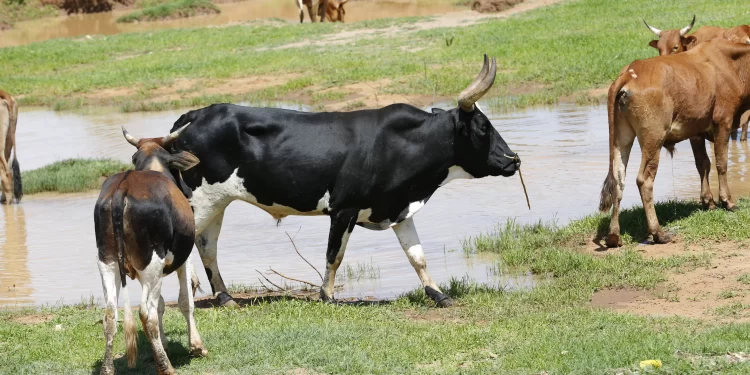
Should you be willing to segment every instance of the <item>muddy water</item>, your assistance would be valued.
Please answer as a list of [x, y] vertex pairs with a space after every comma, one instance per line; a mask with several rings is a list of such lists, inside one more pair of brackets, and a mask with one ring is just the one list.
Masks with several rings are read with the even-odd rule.
[[[21, 45], [56, 38], [77, 37], [89, 35], [105, 35], [173, 28], [189, 28], [228, 24], [246, 21], [275, 18], [297, 23], [300, 18], [295, 0], [249, 0], [240, 2], [220, 4], [221, 13], [217, 15], [195, 17], [184, 19], [154, 22], [145, 22], [130, 24], [117, 23], [116, 19], [133, 11], [132, 9], [104, 13], [64, 16], [17, 23], [14, 29], [0, 32], [0, 47]], [[385, 18], [435, 15], [457, 10], [466, 10], [466, 8], [452, 5], [447, 2], [436, 2], [405, 0], [377, 1], [354, 1], [346, 5], [346, 22], [353, 22]], [[305, 9], [305, 23], [310, 21]]]
[[[521, 154], [532, 210], [527, 209], [518, 177], [455, 181], [440, 189], [415, 218], [432, 276], [440, 282], [467, 275], [478, 280], [514, 288], [533, 286], [534, 280], [529, 276], [498, 276], [493, 272], [494, 258], [465, 257], [461, 249], [461, 239], [489, 230], [511, 218], [524, 222], [557, 220], [561, 224], [597, 210], [600, 186], [607, 172], [608, 146], [605, 108], [562, 106], [549, 109], [536, 109], [512, 114], [490, 115], [496, 127], [514, 151]], [[92, 212], [96, 194], [85, 193], [76, 195], [28, 197], [20, 206], [3, 209], [0, 230], [0, 304], [52, 303], [57, 301], [76, 302], [82, 297], [101, 296], [101, 285], [96, 269]], [[316, 282], [317, 275], [295, 253], [285, 233], [296, 234], [295, 241], [301, 252], [319, 268], [323, 270], [328, 224], [326, 217], [287, 217], [278, 227], [271, 217], [251, 205], [235, 201], [227, 210], [219, 243], [219, 263], [226, 283], [257, 284], [257, 270], [264, 271], [271, 267], [282, 273]], [[139, 137], [164, 135], [183, 111], [123, 114], [74, 114], [25, 109], [20, 115], [17, 137], [22, 169], [36, 168], [62, 158], [104, 156], [128, 161], [133, 150], [122, 138], [119, 128], [122, 124]], [[346, 265], [371, 264], [377, 271], [379, 278], [349, 281], [342, 277], [339, 281], [345, 288], [336, 295], [392, 297], [418, 285], [418, 280], [391, 231], [375, 232], [358, 227], [351, 239], [340, 275], [345, 276]], [[656, 199], [698, 197], [699, 183], [688, 143], [680, 143], [673, 161], [663, 153], [655, 187]], [[748, 195], [746, 156], [748, 152], [746, 143], [731, 142], [729, 180], [733, 196]], [[641, 160], [637, 142], [633, 149], [623, 204], [627, 207], [640, 202], [635, 183], [636, 171]], [[168, 277], [164, 287], [165, 298], [175, 300], [177, 291], [176, 277]], [[130, 282], [132, 299], [138, 302], [139, 285]], [[199, 271], [200, 278], [206, 282], [204, 271]], [[195, 265], [203, 270], [196, 256]]]

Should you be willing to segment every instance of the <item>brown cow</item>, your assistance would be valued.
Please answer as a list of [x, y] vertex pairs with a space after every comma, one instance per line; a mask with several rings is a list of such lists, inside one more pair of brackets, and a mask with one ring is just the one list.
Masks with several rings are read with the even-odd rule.
[[[328, 0], [326, 7], [321, 3], [319, 8], [319, 12], [321, 16], [325, 15], [326, 19], [331, 22], [344, 22], [345, 14], [346, 14], [344, 6], [349, 0], [344, 0], [340, 1], [336, 0]], [[322, 10], [325, 9], [325, 12]]]
[[[709, 26], [704, 26], [700, 28], [691, 35], [684, 36], [693, 27], [695, 20], [695, 15], [690, 25], [680, 30], [660, 30], [650, 26], [644, 19], [644, 22], [649, 29], [660, 38], [657, 40], [652, 40], [649, 45], [658, 50], [660, 56], [683, 52], [691, 49], [700, 43], [710, 40], [723, 38], [738, 43], [745, 43], [749, 40], [750, 34], [750, 26], [744, 25], [726, 29], [721, 27]], [[741, 122], [740, 141], [745, 142], [747, 139], [748, 121], [750, 121], [750, 113], [746, 113]], [[734, 130], [731, 134], [732, 139], [737, 139], [737, 134]], [[692, 147], [701, 147], [697, 144]], [[705, 146], [705, 142], [700, 141]]]
[[327, 9], [329, 0], [319, 0], [317, 6], [314, 6], [314, 0], [296, 0], [297, 5], [299, 9], [300, 23], [303, 23], [304, 18], [303, 5], [308, 9], [308, 14], [312, 23], [317, 22], [318, 14], [320, 14], [320, 22], [324, 22], [326, 14], [320, 11], [322, 9]]
[[[671, 237], [661, 229], [654, 209], [653, 184], [662, 147], [672, 148], [675, 143], [695, 137], [712, 140], [715, 144], [715, 158], [719, 181], [719, 197], [721, 205], [731, 210], [735, 208], [727, 183], [727, 157], [729, 133], [743, 112], [750, 109], [750, 81], [741, 78], [750, 76], [750, 46], [733, 43], [727, 40], [717, 39], [702, 43], [685, 53], [656, 57], [631, 63], [610, 86], [608, 94], [608, 111], [610, 142], [610, 168], [601, 193], [600, 210], [606, 211], [613, 207], [610, 231], [605, 241], [608, 247], [621, 246], [619, 219], [619, 207], [622, 196], [626, 169], [633, 141], [637, 136], [642, 152], [642, 160], [637, 180], [648, 225], [648, 232], [656, 243], [668, 243]], [[710, 162], [698, 165], [702, 183], [701, 199], [704, 205], [713, 205], [713, 198], [707, 184]]]
[[195, 225], [191, 207], [186, 197], [179, 187], [181, 180], [179, 171], [186, 170], [198, 164], [198, 158], [187, 152], [172, 154], [167, 150], [188, 124], [163, 138], [136, 139], [123, 130], [124, 137], [139, 150], [132, 156], [136, 171], [128, 171], [111, 176], [104, 182], [94, 210], [95, 229], [98, 252], [98, 264], [105, 296], [104, 330], [106, 341], [105, 355], [101, 370], [102, 374], [113, 374], [112, 344], [117, 330], [117, 307], [118, 295], [122, 285], [125, 302], [123, 325], [129, 366], [133, 368], [137, 356], [136, 329], [126, 287], [126, 274], [132, 279], [138, 278], [142, 287], [140, 314], [143, 329], [151, 346], [159, 374], [175, 374], [166, 352], [167, 342], [163, 325], [164, 302], [160, 292], [163, 277], [176, 270], [180, 283], [178, 305], [187, 322], [190, 350], [193, 355], [204, 357], [207, 353], [195, 324], [193, 295], [198, 286], [190, 256], [195, 238]]
[[[17, 149], [15, 140], [15, 136], [18, 114], [18, 106], [16, 101], [11, 95], [4, 91], [0, 90], [0, 184], [2, 188], [0, 195], [0, 203], [9, 204], [20, 202], [23, 192], [20, 169], [16, 153]], [[13, 153], [11, 160], [11, 150]]]

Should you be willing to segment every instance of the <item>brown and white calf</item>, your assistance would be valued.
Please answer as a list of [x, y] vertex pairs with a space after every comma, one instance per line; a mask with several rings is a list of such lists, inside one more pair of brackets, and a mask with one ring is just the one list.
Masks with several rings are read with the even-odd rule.
[[[628, 159], [634, 140], [638, 139], [642, 153], [641, 164], [637, 179], [648, 226], [648, 232], [656, 243], [670, 242], [670, 236], [661, 229], [654, 207], [653, 186], [662, 147], [671, 148], [675, 143], [688, 139], [707, 139], [714, 142], [716, 167], [719, 179], [719, 199], [721, 204], [730, 210], [735, 208], [727, 183], [727, 159], [729, 134], [744, 112], [750, 108], [750, 46], [721, 39], [715, 39], [700, 44], [687, 52], [635, 61], [627, 66], [609, 88], [608, 103], [610, 158], [609, 172], [601, 192], [600, 210], [605, 211], [613, 208], [609, 234], [605, 242], [608, 247], [621, 246], [619, 219], [619, 207], [622, 196]], [[701, 179], [701, 200], [706, 207], [715, 206], [708, 182], [708, 175], [711, 165], [710, 161], [701, 163], [696, 152], [696, 163]]]
[[[16, 203], [21, 200], [23, 193], [20, 169], [16, 153], [16, 147], [15, 136], [18, 114], [18, 106], [16, 101], [11, 95], [4, 91], [0, 90], [0, 183], [2, 190], [0, 193], [0, 203], [9, 204]], [[11, 151], [14, 153], [11, 160]]]
[[125, 298], [124, 327], [129, 367], [134, 367], [137, 353], [135, 327], [126, 286], [126, 275], [133, 279], [137, 278], [142, 286], [140, 317], [146, 336], [150, 342], [159, 374], [175, 374], [167, 355], [167, 341], [162, 323], [164, 303], [161, 293], [162, 278], [176, 270], [180, 285], [178, 304], [187, 322], [191, 353], [200, 357], [208, 354], [197, 330], [193, 314], [194, 306], [193, 294], [198, 286], [190, 256], [194, 242], [195, 230], [194, 217], [189, 203], [180, 187], [180, 171], [189, 169], [200, 163], [195, 156], [187, 152], [171, 154], [167, 150], [187, 125], [163, 138], [136, 139], [123, 130], [124, 137], [138, 149], [132, 159], [136, 169], [114, 175], [105, 180], [95, 207], [94, 214], [99, 270], [101, 275], [106, 306], [104, 321], [106, 348], [101, 374], [114, 374], [112, 347], [117, 328], [117, 303], [121, 285]]

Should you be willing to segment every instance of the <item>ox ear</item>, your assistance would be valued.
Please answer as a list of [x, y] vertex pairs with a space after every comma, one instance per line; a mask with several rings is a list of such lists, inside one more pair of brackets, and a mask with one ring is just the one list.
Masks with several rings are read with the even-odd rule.
[[658, 40], [653, 40], [649, 42], [649, 46], [653, 48], [658, 49]]
[[697, 42], [697, 38], [695, 36], [691, 35], [689, 36], [683, 37], [683, 46], [684, 44], [686, 50], [692, 49], [692, 48], [696, 46]]
[[185, 151], [170, 155], [170, 158], [168, 162], [170, 168], [174, 168], [181, 171], [186, 171], [199, 164], [199, 159], [194, 155]]

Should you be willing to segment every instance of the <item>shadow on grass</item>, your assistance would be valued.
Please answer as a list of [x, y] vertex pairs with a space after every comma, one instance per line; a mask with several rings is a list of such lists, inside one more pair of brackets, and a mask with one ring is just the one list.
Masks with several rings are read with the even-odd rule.
[[[658, 220], [661, 226], [667, 228], [674, 222], [688, 217], [697, 212], [702, 210], [702, 205], [696, 201], [669, 201], [654, 204]], [[629, 237], [632, 242], [640, 242], [649, 238], [648, 230], [645, 213], [643, 207], [639, 206], [620, 211], [620, 219], [621, 235]], [[597, 234], [593, 242], [605, 249], [604, 244], [604, 240], [608, 234], [611, 220], [611, 215], [607, 215], [600, 220], [597, 227]]]
[[[135, 367], [130, 369], [127, 365], [127, 357], [123, 354], [121, 358], [117, 358], [113, 361], [115, 374], [134, 374], [155, 373], [156, 369], [155, 362], [152, 353], [150, 344], [143, 331], [139, 330], [137, 342], [138, 348], [138, 353]], [[172, 365], [176, 369], [188, 365], [191, 361], [191, 355], [188, 349], [180, 342], [169, 340], [169, 334], [167, 333], [168, 341], [168, 357]], [[102, 363], [102, 359], [98, 359], [92, 366], [92, 375], [96, 375], [100, 374]], [[118, 334], [122, 335], [122, 330], [118, 330]], [[104, 346], [100, 352], [104, 354]]]
[[[273, 303], [281, 301], [305, 301], [314, 303], [321, 302], [318, 297], [318, 291], [313, 292], [297, 293], [294, 292], [282, 294], [274, 292], [272, 293], [249, 296], [237, 295], [233, 296], [234, 301], [241, 307], [254, 306], [262, 304]], [[390, 300], [379, 299], [373, 297], [357, 298], [340, 299], [330, 304], [353, 306], [368, 306], [387, 305], [393, 302]], [[211, 297], [195, 301], [195, 308], [210, 308], [221, 307], [217, 299]]]

